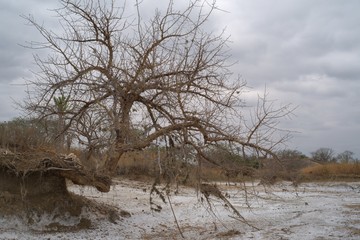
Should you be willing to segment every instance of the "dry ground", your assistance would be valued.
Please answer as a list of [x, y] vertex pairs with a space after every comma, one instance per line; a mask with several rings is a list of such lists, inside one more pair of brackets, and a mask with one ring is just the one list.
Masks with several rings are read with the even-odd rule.
[[[238, 210], [248, 221], [251, 226], [244, 224], [237, 219], [223, 201], [213, 198], [210, 205], [193, 189], [182, 187], [177, 195], [172, 194], [170, 199], [185, 239], [360, 239], [360, 182], [338, 182], [304, 183], [296, 187], [292, 186], [290, 182], [282, 182], [270, 187], [265, 187], [256, 183], [247, 183], [247, 195], [244, 194], [243, 185], [236, 185], [228, 186], [223, 183], [218, 186]], [[121, 180], [114, 185], [109, 193], [103, 194], [92, 188], [81, 188], [73, 185], [69, 186], [70, 191], [85, 196], [98, 202], [113, 205], [118, 212], [122, 209], [131, 213], [131, 218], [124, 214], [118, 219], [116, 214], [105, 217], [101, 215], [86, 215], [91, 221], [91, 228], [86, 230], [44, 232], [41, 226], [48, 226], [51, 221], [51, 217], [39, 219], [37, 231], [35, 231], [22, 224], [16, 217], [10, 218], [0, 217], [0, 239], [183, 239], [177, 229], [169, 204], [161, 204], [163, 210], [159, 213], [150, 210], [149, 199], [149, 192], [151, 184], [126, 180]], [[160, 204], [161, 199], [154, 199]], [[69, 218], [68, 222], [75, 221]]]

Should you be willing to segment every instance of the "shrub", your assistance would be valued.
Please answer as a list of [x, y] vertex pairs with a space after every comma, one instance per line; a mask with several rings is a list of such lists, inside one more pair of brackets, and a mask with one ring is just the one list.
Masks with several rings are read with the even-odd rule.
[[54, 122], [48, 121], [39, 121], [32, 119], [16, 118], [12, 120], [7, 122], [0, 122], [0, 147], [6, 148], [13, 151], [25, 151], [43, 147], [48, 148], [53, 148], [56, 144], [55, 138], [56, 134], [54, 130], [55, 126], [56, 126]]

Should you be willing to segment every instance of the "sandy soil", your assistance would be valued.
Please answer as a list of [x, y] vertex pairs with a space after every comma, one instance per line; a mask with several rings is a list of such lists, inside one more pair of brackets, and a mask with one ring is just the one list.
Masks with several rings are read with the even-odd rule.
[[[228, 199], [248, 221], [248, 225], [241, 222], [226, 204], [222, 200], [211, 197], [211, 205], [207, 204], [206, 200], [196, 193], [195, 189], [181, 188], [177, 195], [172, 194], [170, 200], [181, 230], [185, 239], [329, 239], [360, 239], [360, 182], [303, 183], [296, 188], [286, 181], [270, 187], [266, 187], [253, 183], [247, 183], [247, 195], [242, 184], [228, 186], [223, 183], [218, 185]], [[70, 186], [70, 191], [82, 195], [99, 202], [113, 205], [118, 211], [125, 210], [131, 213], [131, 217], [124, 217], [116, 218], [116, 215], [105, 217], [92, 215], [87, 217], [91, 219], [92, 223], [91, 229], [77, 231], [55, 232], [49, 232], [35, 231], [25, 226], [15, 217], [11, 219], [0, 216], [0, 239], [144, 239], [182, 239], [181, 235], [177, 228], [169, 203], [163, 204], [158, 197], [154, 200], [162, 206], [162, 212], [150, 211], [149, 192], [151, 185], [140, 182], [122, 180], [112, 187], [111, 191], [106, 194], [99, 193], [95, 189]], [[45, 225], [51, 221], [51, 217], [43, 219], [39, 222]], [[69, 224], [75, 219], [68, 218]]]

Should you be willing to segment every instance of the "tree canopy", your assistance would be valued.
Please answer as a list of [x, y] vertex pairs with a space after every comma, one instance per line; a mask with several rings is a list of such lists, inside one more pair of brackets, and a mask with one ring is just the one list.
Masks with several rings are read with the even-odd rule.
[[165, 144], [173, 146], [190, 148], [201, 158], [211, 161], [204, 153], [208, 146], [228, 143], [235, 149], [241, 149], [244, 156], [251, 151], [261, 155], [272, 155], [277, 146], [287, 139], [289, 132], [282, 132], [278, 125], [281, 118], [288, 116], [293, 110], [290, 105], [276, 107], [275, 103], [267, 99], [267, 94], [259, 98], [258, 103], [249, 120], [245, 120], [245, 108], [243, 94], [247, 84], [240, 78], [234, 78], [230, 69], [228, 39], [223, 32], [216, 34], [205, 25], [216, 8], [216, 2], [198, 0], [176, 7], [173, 0], [167, 1], [167, 9], [155, 10], [150, 18], [144, 18], [143, 1], [136, 1], [135, 5], [114, 0], [60, 0], [61, 7], [55, 10], [59, 21], [59, 31], [53, 30], [36, 21], [32, 16], [26, 18], [43, 36], [44, 42], [31, 43], [31, 47], [45, 49], [50, 53], [45, 58], [35, 54], [35, 59], [39, 69], [34, 80], [30, 81], [31, 86], [25, 106], [27, 111], [39, 118], [47, 118], [59, 115], [59, 104], [55, 107], [53, 100], [66, 100], [66, 107], [61, 107], [62, 131], [74, 134], [79, 143], [83, 143], [89, 150], [94, 149], [106, 151], [109, 157], [105, 160], [104, 171], [114, 171], [121, 156], [128, 151], [141, 150], [160, 140]]

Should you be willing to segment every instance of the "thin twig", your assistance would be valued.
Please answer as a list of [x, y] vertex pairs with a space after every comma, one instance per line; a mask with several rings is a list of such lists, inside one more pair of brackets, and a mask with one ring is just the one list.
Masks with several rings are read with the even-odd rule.
[[167, 195], [168, 200], [171, 208], [172, 213], [174, 217], [174, 219], [180, 234], [182, 238], [185, 238], [180, 227], [178, 222], [174, 211], [172, 205], [169, 195]]
[[243, 223], [244, 223], [249, 226], [257, 230], [261, 230], [261, 229], [251, 224], [247, 221], [245, 219], [245, 221], [241, 218], [236, 217], [229, 215], [227, 216], [231, 218], [232, 218]]

